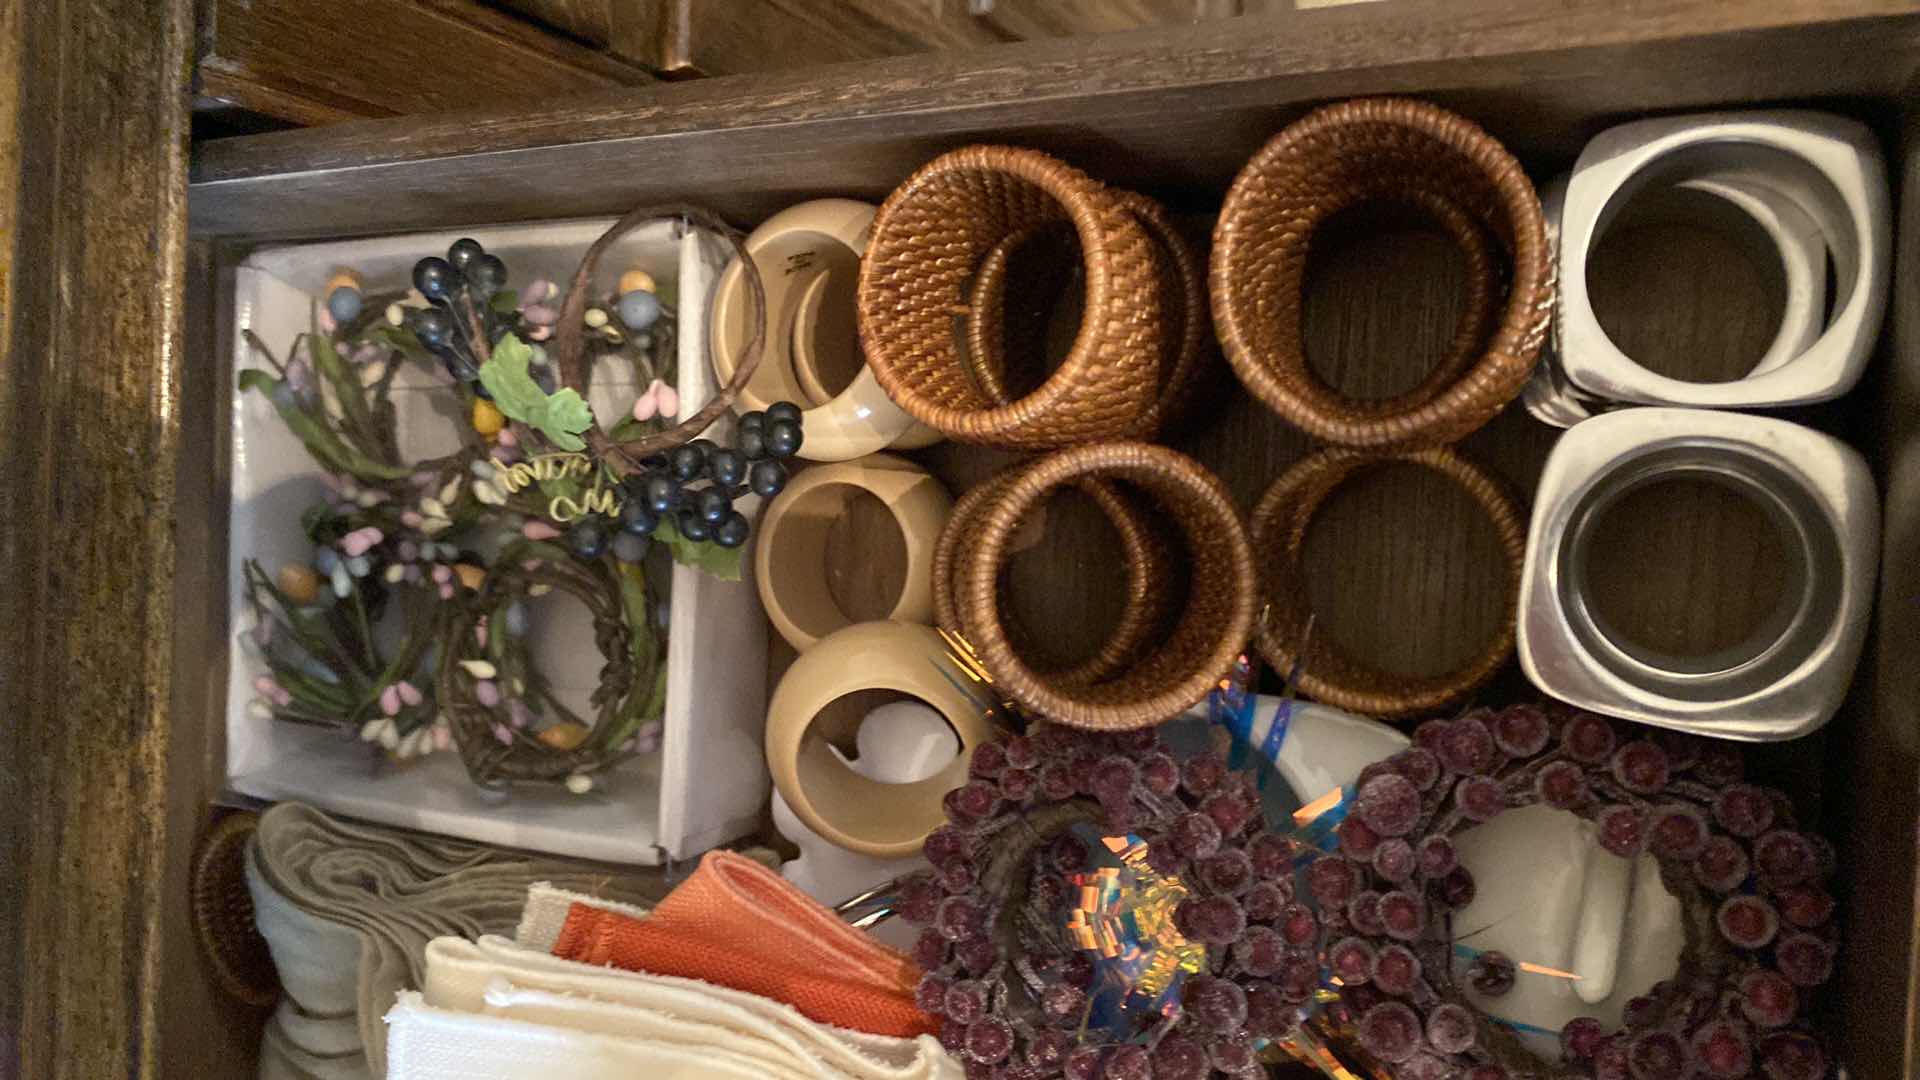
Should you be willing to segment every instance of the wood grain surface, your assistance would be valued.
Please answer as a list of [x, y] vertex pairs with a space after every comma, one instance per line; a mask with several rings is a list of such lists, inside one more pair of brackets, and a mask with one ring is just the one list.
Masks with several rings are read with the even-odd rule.
[[1820, 95], [1892, 96], [1913, 68], [1920, 12], [1910, 0], [1647, 0], [1627, 19], [1613, 0], [1570, 0], [1545, 6], [1497, 0], [1398, 0], [1384, 4], [1207, 22], [1185, 27], [1033, 42], [807, 71], [658, 85], [519, 113], [475, 111], [224, 140], [203, 147], [195, 163], [191, 210], [196, 231], [271, 237], [341, 235], [486, 221], [614, 213], [651, 199], [688, 195], [688, 177], [700, 177], [701, 197], [741, 221], [758, 220], [801, 198], [826, 194], [876, 198], [937, 152], [984, 138], [1043, 147], [1109, 180], [1189, 203], [1213, 199], [1261, 140], [1313, 101], [1370, 93], [1419, 93], [1491, 122], [1497, 134], [1543, 168], [1567, 162], [1585, 138], [1624, 113]]
[[51, 1078], [249, 1075], [247, 1020], [213, 995], [193, 949], [185, 908], [185, 868], [208, 793], [177, 778], [196, 774], [204, 724], [170, 711], [175, 588], [174, 496], [188, 366], [182, 327], [187, 96], [193, 24], [186, 0], [52, 0], [3, 6], [0, 73], [10, 168], [4, 190], [5, 352], [0, 358], [0, 417], [9, 441], [1, 471], [0, 588], [1, 815], [0, 1075]]
[[330, 0], [323, 4], [286, 0], [206, 0], [197, 82], [200, 94], [300, 124], [327, 124], [355, 118], [384, 117], [487, 105], [528, 108], [578, 94], [651, 81], [645, 70], [490, 8], [477, 0]]

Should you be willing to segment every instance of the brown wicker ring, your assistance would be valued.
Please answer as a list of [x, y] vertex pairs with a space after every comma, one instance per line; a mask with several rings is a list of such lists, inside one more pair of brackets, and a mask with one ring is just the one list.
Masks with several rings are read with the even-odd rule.
[[[1140, 508], [1114, 485], [1090, 479], [1072, 485], [1094, 502], [1118, 535], [1126, 577], [1122, 614], [1105, 642], [1088, 659], [1061, 669], [1042, 673], [1049, 681], [1064, 687], [1084, 686], [1113, 676], [1140, 658], [1154, 634], [1161, 630], [1173, 598], [1167, 591], [1169, 555]], [[931, 575], [936, 624], [965, 636], [955, 589], [960, 552], [972, 549], [981, 511], [1004, 492], [1011, 480], [1029, 466], [1011, 467], [971, 488], [957, 502], [935, 548]], [[999, 617], [1011, 637], [1020, 637], [1004, 604]], [[1019, 652], [1028, 653], [1023, 640], [1015, 640]]]
[[[1398, 99], [1363, 99], [1322, 108], [1283, 130], [1248, 163], [1230, 189], [1215, 230], [1209, 275], [1214, 318], [1228, 359], [1247, 388], [1283, 417], [1318, 439], [1350, 447], [1390, 448], [1449, 443], [1482, 426], [1518, 394], [1533, 369], [1548, 327], [1553, 287], [1547, 226], [1533, 186], [1511, 154], [1472, 122], [1427, 103]], [[1471, 292], [1460, 330], [1447, 359], [1413, 392], [1383, 401], [1357, 402], [1335, 393], [1314, 374], [1303, 349], [1301, 315], [1308, 253], [1315, 231], [1336, 213], [1368, 201], [1409, 203], [1434, 216], [1461, 246], [1467, 259]], [[1495, 320], [1484, 319], [1498, 280], [1483, 230], [1511, 257], [1511, 275]]]
[[[1126, 730], [1158, 724], [1200, 701], [1240, 653], [1252, 628], [1254, 602], [1252, 553], [1245, 532], [1224, 485], [1196, 462], [1169, 449], [1136, 441], [1081, 446], [1044, 457], [1011, 478], [980, 512], [974, 542], [960, 554], [955, 586], [962, 627], [999, 687], [1024, 708], [1069, 726], [1100, 730]], [[1108, 680], [1083, 687], [1067, 687], [1043, 677], [1016, 653], [1001, 618], [997, 590], [1009, 539], [1021, 520], [1059, 486], [1089, 477], [1125, 482], [1152, 499], [1185, 541], [1191, 580], [1186, 601], [1171, 629], [1139, 660]]]
[[[1040, 450], [1126, 436], [1137, 431], [1159, 389], [1162, 345], [1161, 276], [1154, 242], [1120, 198], [1084, 174], [1038, 151], [978, 145], [948, 153], [924, 166], [888, 197], [878, 212], [857, 288], [859, 327], [869, 366], [890, 397], [913, 417], [956, 440], [1015, 449]], [[971, 314], [971, 288], [983, 261], [1008, 235], [1067, 221], [1077, 236], [1086, 276], [1085, 313], [1068, 357], [1031, 394], [1001, 403], [980, 385], [956, 321]]]
[[[1154, 242], [1161, 286], [1161, 306], [1172, 328], [1162, 336], [1159, 391], [1141, 418], [1133, 435], [1147, 439], [1178, 417], [1197, 384], [1211, 342], [1211, 320], [1207, 303], [1205, 274], [1200, 255], [1176, 227], [1164, 208], [1153, 200], [1133, 192], [1113, 188], [1111, 194], [1129, 210]], [[1070, 227], [1060, 222], [1011, 234], [995, 245], [982, 261], [970, 294], [971, 317], [966, 328], [969, 359], [982, 391], [995, 401], [1008, 402], [1013, 396], [1006, 383], [1009, 353], [1036, 357], [1044, 347], [1041, 327], [1007, 320], [1007, 293], [1027, 291], [1009, 285], [1013, 260], [1023, 248], [1039, 240], [1053, 257], [1040, 266], [1041, 280], [1035, 294], [1056, 295], [1079, 263]]]
[[[1289, 672], [1302, 660], [1298, 686], [1307, 694], [1330, 705], [1388, 719], [1428, 712], [1461, 701], [1495, 674], [1514, 650], [1518, 594], [1524, 554], [1527, 521], [1502, 484], [1479, 466], [1444, 448], [1378, 453], [1329, 448], [1298, 462], [1269, 487], [1254, 510], [1251, 529], [1253, 544], [1264, 560], [1263, 584], [1268, 607], [1256, 634], [1257, 649], [1278, 672]], [[1300, 650], [1311, 612], [1300, 563], [1309, 524], [1331, 494], [1363, 470], [1397, 462], [1432, 470], [1461, 487], [1485, 513], [1493, 525], [1507, 565], [1507, 597], [1500, 626], [1481, 652], [1460, 668], [1437, 676], [1408, 676], [1379, 671], [1340, 652], [1324, 635], [1313, 635], [1302, 659]]]

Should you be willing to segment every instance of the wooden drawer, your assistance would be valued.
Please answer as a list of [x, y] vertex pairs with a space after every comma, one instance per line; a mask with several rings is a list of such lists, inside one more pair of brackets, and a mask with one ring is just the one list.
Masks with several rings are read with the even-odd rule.
[[[1317, 102], [1365, 94], [1416, 93], [1469, 115], [1507, 143], [1540, 181], [1567, 166], [1587, 138], [1613, 122], [1653, 112], [1788, 102], [1854, 115], [1880, 134], [1901, 193], [1920, 175], [1920, 5], [1862, 0], [1649, 0], [1624, 10], [1615, 0], [1392, 0], [1371, 4], [767, 75], [652, 86], [536, 111], [454, 113], [228, 140], [202, 148], [184, 208], [177, 184], [108, 204], [96, 175], [164, 175], [182, 162], [168, 135], [164, 79], [122, 76], [161, 116], [115, 127], [104, 107], [44, 85], [31, 100], [70, 107], [96, 140], [26, 146], [66, 171], [28, 171], [21, 220], [1, 413], [16, 451], [2, 476], [11, 520], [0, 560], [9, 677], [0, 690], [17, 742], [0, 775], [15, 803], [5, 825], [25, 886], [1, 940], [18, 960], [0, 1027], [21, 1033], [14, 1064], [31, 1076], [247, 1076], [254, 1017], [230, 1008], [209, 988], [184, 920], [184, 862], [217, 776], [221, 673], [207, 670], [220, 635], [225, 495], [218, 430], [228, 395], [223, 276], [255, 243], [609, 213], [673, 196], [701, 200], [744, 225], [809, 196], [879, 197], [935, 152], [985, 139], [1041, 147], [1106, 180], [1161, 196], [1203, 232], [1233, 173], [1280, 126]], [[1868, 381], [1837, 404], [1792, 415], [1846, 437], [1874, 461], [1885, 502], [1885, 558], [1873, 639], [1843, 714], [1816, 736], [1760, 751], [1760, 764], [1842, 848], [1847, 947], [1828, 1011], [1840, 1054], [1855, 1078], [1916, 1076], [1915, 866], [1920, 790], [1920, 434], [1920, 309], [1906, 280], [1920, 274], [1920, 203], [1900, 198], [1894, 301]], [[1459, 570], [1470, 516], [1446, 496], [1410, 482], [1365, 490], [1330, 519], [1328, 625], [1364, 647], [1434, 666], [1471, 644], [1494, 599], [1494, 574]], [[1354, 236], [1334, 241], [1309, 303], [1310, 344], [1337, 384], [1417, 369], [1450, 328], [1453, 281], [1441, 252]], [[1762, 292], [1729, 286], [1713, 312], [1657, 301], [1709, 265], [1675, 242], [1661, 276], [1630, 260], [1608, 271], [1625, 298], [1622, 334], [1697, 344], [1769, 329]], [[1176, 442], [1220, 471], [1244, 505], [1307, 444], [1226, 380], [1201, 407], [1210, 420]], [[1016, 566], [1030, 622], [1069, 637], [1098, 626], [1098, 528], [1068, 510], [1063, 528]], [[1525, 491], [1555, 435], [1514, 409], [1468, 441], [1467, 450]], [[1662, 610], [1731, 620], [1735, 586], [1647, 569], [1625, 585]], [[166, 64], [180, 25], [126, 0], [129, 21], [159, 38], [40, 64]], [[967, 483], [999, 459], [949, 446], [923, 455], [949, 481]], [[24, 112], [27, 133], [46, 136], [46, 119]], [[1527, 691], [1516, 671], [1497, 693]]]

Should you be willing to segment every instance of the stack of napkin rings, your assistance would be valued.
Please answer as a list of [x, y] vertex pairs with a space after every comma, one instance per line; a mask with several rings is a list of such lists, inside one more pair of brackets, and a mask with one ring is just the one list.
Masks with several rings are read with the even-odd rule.
[[[1262, 580], [1268, 607], [1258, 638], [1263, 657], [1282, 673], [1301, 667], [1301, 686], [1323, 702], [1387, 717], [1409, 716], [1459, 701], [1492, 676], [1512, 649], [1524, 534], [1521, 511], [1491, 475], [1441, 447], [1478, 430], [1518, 395], [1529, 379], [1549, 329], [1553, 289], [1551, 246], [1539, 200], [1516, 159], [1475, 124], [1430, 104], [1398, 99], [1363, 99], [1322, 108], [1283, 130], [1248, 163], [1230, 189], [1214, 234], [1210, 278], [1214, 318], [1230, 364], [1251, 393], [1308, 435], [1341, 448], [1309, 456], [1278, 479], [1262, 500], [1254, 521], [1255, 545], [1268, 560]], [[1301, 543], [1313, 515], [1339, 485], [1368, 468], [1398, 463], [1425, 467], [1462, 486], [1492, 520], [1508, 563], [1509, 614], [1487, 649], [1458, 671], [1427, 679], [1394, 678], [1342, 657], [1321, 638], [1302, 651], [1310, 614], [1300, 568]], [[1411, 205], [1435, 220], [1459, 245], [1468, 270], [1467, 304], [1444, 359], [1416, 389], [1394, 397], [1363, 402], [1343, 397], [1320, 381], [1310, 368], [1301, 336], [1308, 251], [1316, 230], [1339, 211], [1376, 201]]]
[[[1075, 447], [1008, 469], [969, 492], [955, 512], [936, 555], [935, 603], [942, 625], [964, 637], [1001, 692], [1034, 713], [1073, 727], [1115, 731], [1155, 725], [1201, 700], [1233, 662], [1251, 632], [1255, 604], [1252, 550], [1232, 501], [1221, 482], [1193, 460], [1163, 447], [1137, 442], [1114, 442]], [[1071, 484], [1092, 495], [1114, 520], [1127, 553], [1129, 577], [1125, 615], [1115, 633], [1093, 659], [1066, 672], [1038, 671], [1016, 644], [1000, 595], [1000, 576], [1010, 555], [1009, 540], [1022, 521], [1056, 491]], [[1184, 605], [1176, 608], [1166, 595], [1168, 553], [1122, 509], [1135, 492], [1153, 501], [1156, 520], [1173, 525], [1184, 551], [1189, 583]]]
[[[1046, 154], [1013, 147], [977, 146], [950, 152], [925, 165], [889, 196], [875, 218], [857, 293], [859, 329], [869, 368], [890, 399], [915, 419], [955, 440], [1019, 450], [1042, 450], [1152, 434], [1176, 407], [1204, 357], [1207, 320], [1197, 258], [1160, 207], [1142, 196], [1106, 186]], [[1068, 355], [1051, 374], [1040, 377], [1044, 335], [1008, 311], [1007, 296], [1016, 261], [1075, 250], [1084, 276], [1084, 312]], [[1041, 270], [1058, 278], [1061, 267], [1040, 258]], [[1007, 356], [1009, 340], [1025, 355]]]

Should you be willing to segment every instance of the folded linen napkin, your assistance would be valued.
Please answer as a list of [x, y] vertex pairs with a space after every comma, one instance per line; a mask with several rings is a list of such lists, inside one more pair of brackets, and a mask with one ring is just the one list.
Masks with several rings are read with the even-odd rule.
[[920, 973], [909, 957], [851, 926], [765, 866], [729, 852], [713, 852], [704, 856], [697, 870], [642, 918], [589, 904], [573, 904], [552, 948], [554, 955], [585, 963], [687, 978], [747, 991], [791, 1004], [807, 1016], [826, 1025], [907, 1038], [938, 1031], [937, 1022], [913, 1003]]
[[[423, 984], [425, 945], [437, 935], [508, 933], [518, 925], [529, 885], [542, 881], [631, 903], [643, 903], [666, 890], [659, 870], [619, 870], [339, 820], [304, 804], [283, 803], [263, 813], [248, 858], [248, 878], [261, 928], [287, 991], [270, 1025], [274, 1036], [263, 1050], [261, 1076], [312, 1075], [325, 1080], [358, 1080], [385, 1075], [385, 1026], [379, 1022], [400, 990]], [[357, 1031], [361, 1062], [343, 1052], [341, 1028], [349, 1021]]]
[[476, 943], [449, 937], [431, 942], [426, 952], [427, 981], [422, 993], [405, 995], [389, 1015], [389, 1080], [429, 1080], [456, 1075], [501, 1080], [551, 1080], [551, 1076], [619, 1076], [618, 1069], [636, 1070], [629, 1075], [688, 1077], [754, 1076], [771, 1080], [960, 1080], [965, 1071], [929, 1035], [909, 1040], [842, 1031], [808, 1019], [791, 1007], [755, 995], [685, 979], [592, 967], [549, 956], [490, 935]]
[[[758, 1054], [786, 1067], [804, 1063], [805, 1075], [866, 1080], [933, 1080], [959, 1069], [931, 1035], [906, 1039], [841, 1029], [812, 1020], [790, 1005], [754, 994], [688, 979], [585, 965], [546, 954], [499, 937], [487, 936], [474, 943], [448, 938], [429, 944], [426, 1003], [435, 1007], [492, 1011], [527, 1019], [549, 1003], [536, 995], [559, 995], [603, 1004], [620, 1011], [605, 1014], [609, 1033], [635, 1035], [657, 1022], [640, 1014], [654, 1014], [667, 1022], [655, 1035], [670, 1041], [697, 1041], [695, 1027], [721, 1030], [724, 1044], [741, 1045], [741, 1037], [751, 1038]], [[590, 1012], [576, 1018], [580, 1024], [597, 1025], [601, 1017]], [[546, 1021], [572, 1027], [572, 1022], [555, 1019]]]

